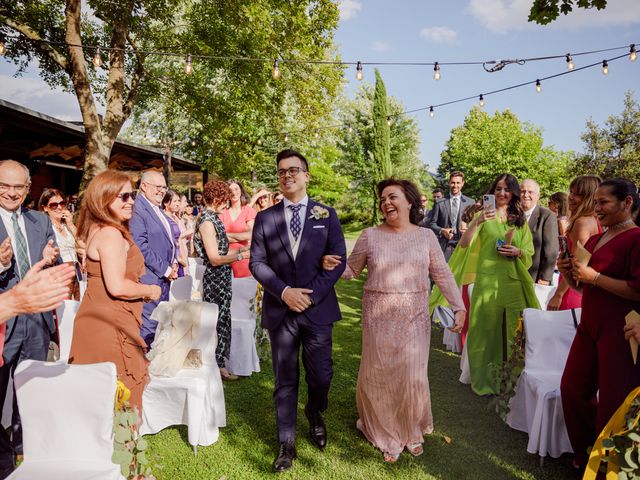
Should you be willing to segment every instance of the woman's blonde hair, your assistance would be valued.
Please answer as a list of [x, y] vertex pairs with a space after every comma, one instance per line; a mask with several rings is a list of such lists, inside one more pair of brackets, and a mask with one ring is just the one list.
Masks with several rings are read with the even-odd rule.
[[576, 220], [582, 217], [595, 216], [595, 193], [597, 189], [602, 181], [600, 177], [593, 175], [583, 175], [573, 179], [570, 185], [569, 190], [575, 194], [581, 196], [582, 200], [574, 212], [572, 210], [567, 231], [571, 231]]

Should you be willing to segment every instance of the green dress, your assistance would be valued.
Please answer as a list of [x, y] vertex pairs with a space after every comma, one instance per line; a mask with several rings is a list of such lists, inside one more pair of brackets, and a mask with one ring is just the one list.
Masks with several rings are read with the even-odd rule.
[[[479, 226], [470, 245], [466, 249], [458, 246], [450, 259], [449, 264], [459, 286], [473, 284], [469, 312], [469, 327], [466, 346], [469, 361], [472, 390], [480, 395], [499, 393], [495, 374], [495, 369], [508, 357], [509, 351], [521, 313], [526, 308], [539, 308], [533, 282], [528, 272], [534, 251], [531, 231], [526, 223], [521, 227], [515, 227], [497, 219], [486, 221]], [[496, 247], [498, 239], [504, 240], [507, 232], [513, 228], [514, 232], [511, 244], [522, 250], [521, 257], [513, 259], [505, 258], [497, 252]], [[447, 304], [440, 292], [434, 289], [430, 306], [432, 311], [438, 305]]]

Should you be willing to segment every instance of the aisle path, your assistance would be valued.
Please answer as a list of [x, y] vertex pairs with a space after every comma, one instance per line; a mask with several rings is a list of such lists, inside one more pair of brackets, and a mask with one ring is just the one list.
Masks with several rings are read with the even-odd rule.
[[[153, 470], [158, 480], [217, 480], [224, 477], [228, 480], [265, 479], [389, 479], [498, 480], [502, 479], [559, 480], [574, 478], [569, 471], [567, 458], [548, 460], [541, 469], [538, 457], [526, 452], [526, 435], [509, 429], [488, 406], [489, 400], [477, 396], [457, 381], [459, 357], [441, 349], [442, 333], [435, 330], [431, 341], [430, 378], [436, 432], [426, 439], [424, 456], [414, 458], [405, 453], [396, 465], [383, 465], [381, 454], [368, 444], [356, 431], [355, 386], [360, 357], [360, 308], [363, 281], [338, 283], [338, 292], [344, 319], [336, 324], [334, 331], [334, 362], [335, 374], [330, 395], [330, 405], [326, 417], [329, 433], [329, 447], [322, 453], [312, 446], [307, 438], [308, 424], [302, 412], [307, 390], [301, 385], [298, 424], [298, 458], [292, 471], [276, 476], [271, 473], [271, 464], [277, 451], [272, 401], [273, 378], [270, 365], [263, 364], [263, 372], [225, 385], [228, 427], [221, 429], [220, 440], [210, 447], [200, 447], [198, 457], [194, 456], [186, 440], [186, 428], [170, 428], [150, 439], [150, 453], [153, 463], [160, 465]], [[445, 442], [445, 436], [451, 439], [451, 443]]]

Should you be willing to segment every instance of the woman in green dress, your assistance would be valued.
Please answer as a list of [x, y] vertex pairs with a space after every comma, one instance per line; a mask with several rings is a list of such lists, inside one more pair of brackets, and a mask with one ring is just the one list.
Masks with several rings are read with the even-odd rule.
[[[498, 384], [494, 369], [507, 359], [522, 310], [529, 307], [539, 308], [532, 280], [528, 272], [534, 251], [532, 236], [520, 203], [520, 191], [517, 179], [511, 174], [500, 174], [487, 192], [495, 196], [495, 207], [486, 207], [470, 222], [449, 262], [459, 286], [473, 284], [469, 313], [469, 327], [466, 346], [469, 364], [471, 385], [474, 392], [481, 395], [498, 393]], [[439, 292], [434, 292], [432, 307], [443, 300]]]

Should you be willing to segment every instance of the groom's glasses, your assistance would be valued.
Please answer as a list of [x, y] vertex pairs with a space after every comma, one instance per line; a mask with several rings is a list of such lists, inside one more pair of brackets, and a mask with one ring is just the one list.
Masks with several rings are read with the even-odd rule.
[[117, 195], [117, 198], [119, 198], [125, 203], [129, 201], [129, 199], [135, 200], [137, 193], [136, 191], [132, 191], [130, 192], [124, 192]]
[[279, 169], [277, 173], [278, 177], [279, 178], [283, 178], [288, 174], [292, 177], [298, 176], [297, 175], [301, 172], [306, 172], [306, 170], [301, 167], [291, 167], [287, 169]]

